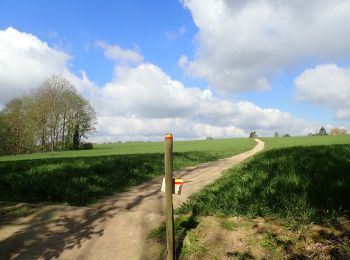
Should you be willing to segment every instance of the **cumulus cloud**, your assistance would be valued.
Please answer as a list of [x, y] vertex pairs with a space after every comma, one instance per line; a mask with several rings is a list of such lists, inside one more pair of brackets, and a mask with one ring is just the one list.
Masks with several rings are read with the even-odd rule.
[[82, 71], [81, 79], [69, 71], [69, 62], [71, 58], [67, 53], [50, 48], [47, 44], [31, 34], [22, 32], [10, 27], [4, 30], [0, 30], [0, 93], [0, 105], [2, 106], [12, 98], [28, 93], [31, 89], [36, 88], [48, 77], [52, 74], [61, 74], [73, 82], [79, 89], [82, 93], [94, 87], [93, 84], [88, 78], [84, 71]]
[[335, 64], [323, 64], [310, 69], [307, 69], [294, 80], [296, 91], [296, 96], [298, 100], [311, 102], [320, 105], [329, 107], [335, 111], [335, 115], [337, 119], [350, 119], [350, 68], [346, 68], [340, 67]]
[[69, 66], [70, 56], [62, 51], [55, 50], [33, 35], [9, 28], [0, 32], [0, 89], [1, 93], [0, 103], [4, 104], [14, 97], [23, 95], [33, 88], [37, 87], [45, 78], [54, 73], [60, 73], [75, 84], [81, 93], [88, 98], [97, 111], [98, 119], [98, 134], [91, 139], [100, 142], [123, 140], [159, 140], [164, 133], [171, 132], [179, 139], [204, 138], [208, 136], [219, 137], [232, 137], [247, 136], [250, 131], [256, 131], [261, 135], [272, 135], [274, 131], [285, 132], [292, 134], [304, 134], [316, 131], [319, 127], [277, 109], [263, 109], [250, 102], [225, 100], [217, 97], [208, 89], [202, 89], [194, 87], [186, 87], [182, 82], [172, 79], [169, 75], [156, 65], [148, 63], [142, 63], [131, 67], [127, 64], [118, 62], [115, 68], [115, 74], [112, 81], [101, 87], [96, 86], [82, 70], [80, 78], [70, 71]]
[[141, 64], [133, 68], [122, 66], [116, 67], [114, 80], [103, 86], [95, 96], [91, 97], [91, 101], [99, 113], [99, 121], [97, 141], [108, 140], [158, 140], [166, 132], [172, 132], [179, 138], [183, 139], [212, 137], [238, 137], [247, 136], [250, 131], [256, 131], [262, 135], [271, 135], [276, 131], [293, 134], [305, 134], [316, 131], [317, 127], [301, 119], [294, 118], [291, 114], [275, 109], [263, 109], [249, 102], [235, 102], [218, 98], [208, 89], [202, 90], [195, 87], [186, 87], [180, 82], [172, 79], [162, 70], [154, 64]]
[[119, 62], [126, 63], [130, 62], [131, 63], [138, 64], [142, 62], [143, 62], [143, 56], [138, 53], [137, 51], [128, 49], [124, 49], [117, 45], [110, 45], [105, 42], [101, 41], [97, 41], [97, 45], [104, 49], [104, 53], [106, 57], [112, 60]]
[[196, 40], [198, 45], [195, 59], [187, 64], [186, 72], [195, 77], [206, 78], [210, 84], [225, 92], [242, 92], [268, 89], [270, 79], [279, 71], [300, 64], [311, 59], [321, 60], [325, 62], [333, 61], [350, 53], [350, 35], [347, 28], [350, 23], [350, 1], [328, 0], [293, 1], [271, 0], [260, 0], [256, 1], [246, 0], [231, 1], [227, 0], [210, 0], [206, 1], [194, 0], [183, 0], [183, 5], [191, 12], [194, 21], [199, 30]]

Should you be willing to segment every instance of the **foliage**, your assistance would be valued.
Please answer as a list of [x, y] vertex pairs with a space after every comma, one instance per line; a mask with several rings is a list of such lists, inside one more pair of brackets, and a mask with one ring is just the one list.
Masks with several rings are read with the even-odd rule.
[[282, 136], [284, 137], [291, 137], [290, 134], [287, 133]]
[[32, 152], [35, 143], [34, 136], [34, 127], [33, 123], [30, 119], [29, 106], [30, 108], [30, 101], [26, 98], [15, 98], [7, 104], [0, 114], [0, 155], [7, 154], [15, 154]]
[[[123, 191], [132, 186], [151, 179], [164, 173], [164, 154], [161, 152], [147, 153], [147, 146], [151, 150], [153, 144], [146, 143], [138, 144], [145, 153], [98, 156], [91, 156], [94, 150], [86, 151], [80, 151], [81, 154], [90, 154], [91, 157], [53, 158], [30, 160], [21, 160], [0, 162], [0, 201], [48, 202], [59, 203], [66, 203], [72, 205], [87, 205], [104, 196], [117, 192]], [[252, 148], [255, 142], [248, 139], [221, 140], [186, 142], [174, 142], [175, 150], [183, 150], [174, 154], [174, 168], [177, 169], [230, 156]], [[155, 144], [162, 150], [164, 143]], [[134, 143], [128, 145], [132, 148], [137, 147]], [[129, 147], [126, 145], [120, 144], [114, 146]], [[197, 151], [193, 151], [197, 147]], [[69, 152], [61, 152], [65, 154]]]
[[346, 135], [347, 133], [346, 129], [340, 128], [332, 128], [330, 132], [330, 135]]
[[279, 133], [277, 131], [274, 133], [274, 137], [279, 137]]
[[256, 138], [257, 136], [257, 135], [255, 131], [254, 131], [249, 134], [249, 138]]
[[251, 160], [237, 168], [232, 169], [214, 183], [194, 195], [189, 202], [180, 209], [180, 213], [191, 211], [196, 215], [210, 215], [214, 214], [231, 215], [266, 216], [279, 216], [299, 223], [322, 222], [332, 222], [341, 214], [348, 214], [350, 209], [350, 202], [348, 198], [350, 191], [350, 176], [348, 172], [350, 165], [350, 145], [331, 145], [325, 146], [299, 147], [276, 149], [259, 154]]
[[93, 148], [93, 144], [91, 143], [81, 143], [79, 147], [80, 150], [92, 150]]
[[4, 154], [13, 154], [30, 153], [36, 150], [45, 151], [66, 150], [73, 147], [73, 138], [76, 134], [76, 141], [80, 142], [81, 138], [86, 138], [87, 134], [95, 130], [96, 116], [94, 110], [86, 100], [82, 96], [78, 94], [74, 86], [67, 80], [60, 76], [54, 75], [43, 82], [40, 88], [33, 91], [30, 95], [20, 98], [16, 98], [10, 101], [1, 112], [0, 119], [0, 124], [1, 128], [0, 135], [0, 151]]
[[318, 134], [319, 135], [324, 136], [322, 135], [327, 135], [326, 129], [323, 127], [321, 127]]

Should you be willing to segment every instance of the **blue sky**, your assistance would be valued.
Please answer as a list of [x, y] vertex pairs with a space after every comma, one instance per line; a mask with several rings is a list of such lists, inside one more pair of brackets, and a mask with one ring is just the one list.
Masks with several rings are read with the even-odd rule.
[[[197, 31], [190, 13], [184, 9], [179, 1], [113, 1], [79, 1], [0, 1], [0, 27], [4, 29], [10, 26], [24, 32], [32, 33], [49, 44], [65, 51], [74, 57], [72, 69], [76, 72], [82, 69], [86, 70], [90, 78], [100, 85], [109, 81], [112, 76], [113, 62], [105, 59], [102, 50], [95, 45], [95, 41], [102, 40], [127, 48], [138, 48], [146, 60], [158, 65], [174, 78], [183, 79], [181, 70], [177, 65], [177, 61], [180, 55], [184, 53], [193, 57], [194, 43], [194, 37]], [[185, 27], [185, 33], [172, 40], [166, 35], [173, 33], [178, 33], [180, 27]]]
[[[146, 101], [143, 108], [128, 107], [118, 110], [115, 115], [120, 124], [128, 117], [127, 126], [133, 120], [166, 120], [188, 120], [199, 124], [185, 132], [178, 130], [182, 138], [201, 138], [207, 135], [222, 137], [244, 135], [254, 128], [266, 135], [272, 135], [274, 131], [290, 131], [294, 134], [304, 134], [322, 126], [349, 126], [348, 104], [343, 101], [350, 93], [348, 81], [350, 77], [348, 72], [350, 52], [349, 37], [344, 37], [349, 19], [346, 11], [350, 1], [343, 1], [341, 6], [334, 1], [312, 1], [304, 6], [300, 1], [278, 5], [272, 1], [239, 1], [211, 0], [204, 3], [197, 0], [173, 1], [26, 1], [0, 1], [0, 30], [4, 31], [4, 49], [8, 45], [6, 28], [11, 27], [18, 32], [18, 37], [28, 34], [37, 37], [39, 45], [46, 42], [50, 50], [46, 51], [49, 59], [51, 49], [72, 57], [62, 69], [79, 83], [81, 70], [88, 76], [90, 89], [95, 88], [102, 91], [90, 99], [97, 104], [97, 112], [101, 111], [101, 123], [113, 112], [104, 114], [107, 109], [101, 106], [107, 91], [120, 94], [123, 86], [137, 89], [140, 84], [135, 78], [139, 78], [142, 65], [154, 76], [150, 81], [154, 82], [162, 76], [168, 76], [170, 80], [159, 81], [159, 94], [166, 83], [172, 88], [178, 81], [184, 88], [179, 97], [183, 102], [195, 89], [204, 92], [190, 102], [203, 108], [203, 98], [209, 89], [212, 100], [209, 106], [216, 106], [233, 111], [229, 116], [244, 117], [270, 122], [270, 117], [274, 118], [271, 123], [243, 123], [237, 120], [221, 122], [203, 116], [203, 112], [193, 113], [195, 106], [188, 108], [191, 117], [181, 116], [185, 105], [179, 101], [175, 110], [161, 118], [156, 114], [144, 115], [136, 111], [148, 110], [153, 100]], [[126, 134], [127, 129], [111, 129], [103, 132], [99, 140], [131, 139], [152, 139], [161, 129], [147, 135], [138, 133]], [[106, 55], [107, 48], [114, 46], [137, 53], [143, 57], [142, 62], [124, 62]], [[174, 126], [162, 121], [166, 126], [163, 131], [183, 128], [179, 122]], [[333, 10], [330, 14], [322, 19], [316, 15], [314, 10], [324, 11]], [[116, 73], [117, 68], [126, 68], [132, 69], [122, 77]], [[300, 126], [300, 131], [294, 130], [284, 121], [279, 127], [279, 119]], [[10, 92], [10, 84], [0, 75], [5, 92]], [[245, 101], [255, 107], [255, 111], [246, 110]], [[9, 46], [15, 56], [21, 54], [14, 46]], [[11, 70], [4, 59], [3, 70]], [[340, 86], [332, 83], [329, 90], [326, 82], [339, 82]], [[182, 55], [185, 62], [179, 67], [179, 60]], [[305, 16], [308, 20], [303, 24], [298, 24]], [[194, 130], [201, 127], [206, 128], [204, 132]], [[338, 86], [342, 96], [335, 93]], [[83, 94], [87, 91], [86, 86], [82, 86]], [[321, 83], [316, 81], [319, 77], [324, 79]], [[224, 116], [219, 113], [212, 118]], [[105, 48], [98, 43], [103, 41]], [[274, 112], [267, 109], [279, 110]]]

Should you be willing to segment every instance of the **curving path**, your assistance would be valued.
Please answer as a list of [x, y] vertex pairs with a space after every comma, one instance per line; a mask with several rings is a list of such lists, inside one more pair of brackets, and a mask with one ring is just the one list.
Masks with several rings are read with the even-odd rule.
[[[152, 254], [146, 239], [148, 232], [159, 225], [165, 218], [163, 202], [163, 195], [160, 191], [161, 177], [154, 180], [135, 187], [126, 192], [118, 194], [97, 204], [92, 208], [71, 207], [63, 206], [50, 206], [42, 209], [32, 216], [19, 220], [13, 223], [0, 223], [0, 256], [6, 259], [119, 259], [148, 259]], [[231, 157], [174, 172], [174, 176], [183, 178], [185, 182], [181, 197], [174, 195], [174, 208], [176, 208], [192, 194], [219, 177], [223, 171], [252, 156], [264, 148], [264, 144], [260, 139], [255, 139], [257, 144], [253, 149], [244, 153]]]

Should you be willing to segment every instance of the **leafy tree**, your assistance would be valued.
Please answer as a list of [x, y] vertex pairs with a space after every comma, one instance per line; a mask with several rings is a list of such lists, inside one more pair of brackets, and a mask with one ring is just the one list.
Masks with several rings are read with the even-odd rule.
[[77, 135], [76, 137], [79, 141], [84, 138], [87, 138], [87, 134], [95, 131], [96, 117], [96, 113], [88, 101], [78, 94], [75, 88], [69, 81], [62, 77], [57, 75], [53, 75], [45, 81], [40, 88], [33, 93], [35, 99], [35, 103], [39, 105], [36, 110], [39, 115], [37, 122], [41, 141], [41, 147], [45, 150], [59, 150], [74, 149], [74, 136]]
[[346, 135], [347, 133], [346, 129], [340, 128], [332, 128], [330, 132], [330, 135]]
[[254, 131], [250, 133], [249, 138], [256, 138], [257, 136], [256, 132]]
[[321, 127], [318, 134], [319, 135], [324, 136], [322, 135], [327, 135], [326, 129], [323, 127]]
[[29, 100], [26, 98], [15, 98], [5, 105], [4, 109], [1, 112], [1, 128], [0, 135], [1, 143], [0, 141], [1, 149], [3, 154], [16, 154], [32, 152], [34, 149], [35, 144], [34, 139], [34, 132], [33, 125], [30, 118], [28, 111]]
[[290, 134], [287, 133], [282, 136], [284, 137], [290, 137]]
[[15, 154], [32, 152], [36, 150], [46, 151], [63, 150], [72, 149], [78, 147], [82, 140], [87, 138], [87, 135], [95, 130], [96, 118], [96, 114], [92, 106], [80, 95], [72, 84], [66, 79], [58, 75], [54, 75], [43, 82], [41, 86], [26, 97], [12, 99], [0, 113], [0, 154]]
[[274, 137], [279, 137], [279, 133], [277, 131], [274, 133]]
[[80, 142], [79, 127], [79, 125], [76, 125], [75, 131], [73, 137], [73, 149], [75, 150], [79, 150]]

